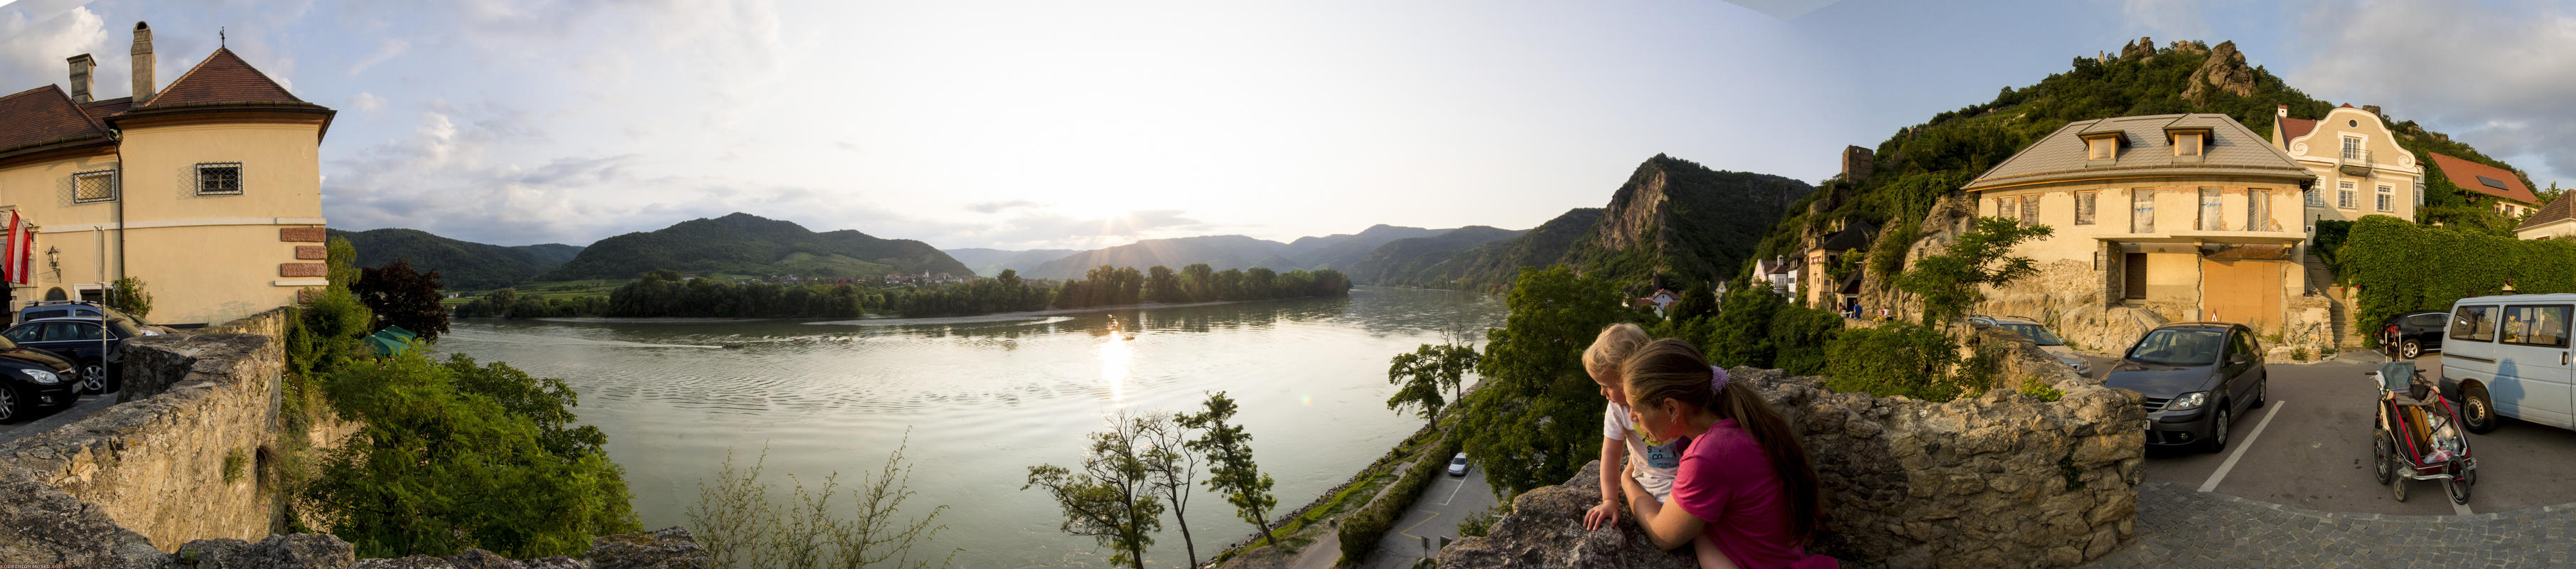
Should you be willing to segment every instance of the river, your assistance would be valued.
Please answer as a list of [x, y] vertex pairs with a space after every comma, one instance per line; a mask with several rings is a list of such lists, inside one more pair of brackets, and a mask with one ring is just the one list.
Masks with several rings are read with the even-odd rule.
[[[1091, 539], [1060, 533], [1061, 511], [1040, 489], [1022, 490], [1028, 466], [1051, 463], [1078, 470], [1086, 439], [1113, 412], [1193, 412], [1209, 392], [1224, 391], [1238, 402], [1260, 467], [1278, 480], [1274, 492], [1282, 510], [1301, 506], [1354, 473], [1423, 424], [1416, 416], [1386, 409], [1388, 358], [1440, 339], [1442, 329], [1482, 330], [1500, 325], [1505, 310], [1498, 296], [1361, 286], [1342, 298], [1103, 310], [1041, 316], [829, 323], [804, 321], [642, 322], [458, 320], [436, 348], [513, 365], [536, 375], [562, 378], [580, 394], [579, 418], [606, 431], [610, 456], [626, 469], [636, 511], [647, 529], [687, 524], [685, 510], [729, 453], [746, 465], [767, 450], [765, 478], [785, 484], [790, 473], [811, 484], [837, 471], [847, 484], [880, 470], [888, 453], [908, 439], [913, 513], [947, 504], [934, 552], [957, 548], [956, 567], [1105, 567], [1107, 552]], [[1190, 503], [1190, 523], [1202, 560], [1255, 530], [1222, 497], [1202, 490]], [[1183, 564], [1182, 540], [1168, 513], [1147, 564], [1168, 567]]]

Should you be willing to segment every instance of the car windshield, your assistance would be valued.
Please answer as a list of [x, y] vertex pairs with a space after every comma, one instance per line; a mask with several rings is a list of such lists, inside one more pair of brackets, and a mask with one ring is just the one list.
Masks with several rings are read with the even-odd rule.
[[2014, 324], [2008, 323], [2001, 326], [2024, 336], [2041, 346], [2055, 346], [2064, 345], [2064, 341], [2038, 324]]
[[2220, 330], [2183, 328], [2154, 329], [2125, 354], [2128, 359], [2144, 363], [2164, 365], [2206, 365], [2216, 363], [2224, 337]]

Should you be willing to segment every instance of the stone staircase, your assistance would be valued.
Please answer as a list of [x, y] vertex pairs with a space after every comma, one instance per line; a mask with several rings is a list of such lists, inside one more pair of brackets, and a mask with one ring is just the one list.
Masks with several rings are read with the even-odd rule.
[[2353, 338], [2353, 328], [2350, 318], [2350, 307], [2343, 303], [2342, 299], [2333, 294], [2333, 273], [2316, 254], [2303, 255], [2301, 263], [2304, 268], [2309, 292], [2327, 299], [2333, 345], [2339, 347], [2357, 345]]

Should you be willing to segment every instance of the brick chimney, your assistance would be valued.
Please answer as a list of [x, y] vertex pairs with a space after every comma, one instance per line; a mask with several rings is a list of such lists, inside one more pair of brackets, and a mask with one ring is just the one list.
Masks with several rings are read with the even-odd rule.
[[69, 72], [70, 97], [77, 103], [88, 103], [93, 101], [94, 82], [93, 71], [96, 66], [91, 54], [81, 54], [68, 58]]
[[154, 72], [155, 59], [153, 52], [151, 30], [145, 22], [138, 21], [134, 29], [133, 43], [130, 52], [132, 59], [132, 105], [138, 107], [147, 103], [155, 93], [156, 87]]

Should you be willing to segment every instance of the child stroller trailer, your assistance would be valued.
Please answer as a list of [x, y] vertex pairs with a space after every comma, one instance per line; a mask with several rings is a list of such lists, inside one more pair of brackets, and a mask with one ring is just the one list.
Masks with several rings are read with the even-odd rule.
[[2405, 502], [2409, 480], [2441, 480], [2454, 504], [2467, 504], [2475, 480], [2476, 460], [2472, 457], [2458, 411], [2425, 382], [2411, 360], [2383, 363], [2378, 372], [2372, 372], [2379, 394], [2374, 432], [2375, 473], [2379, 483], [2390, 486], [2394, 500]]

